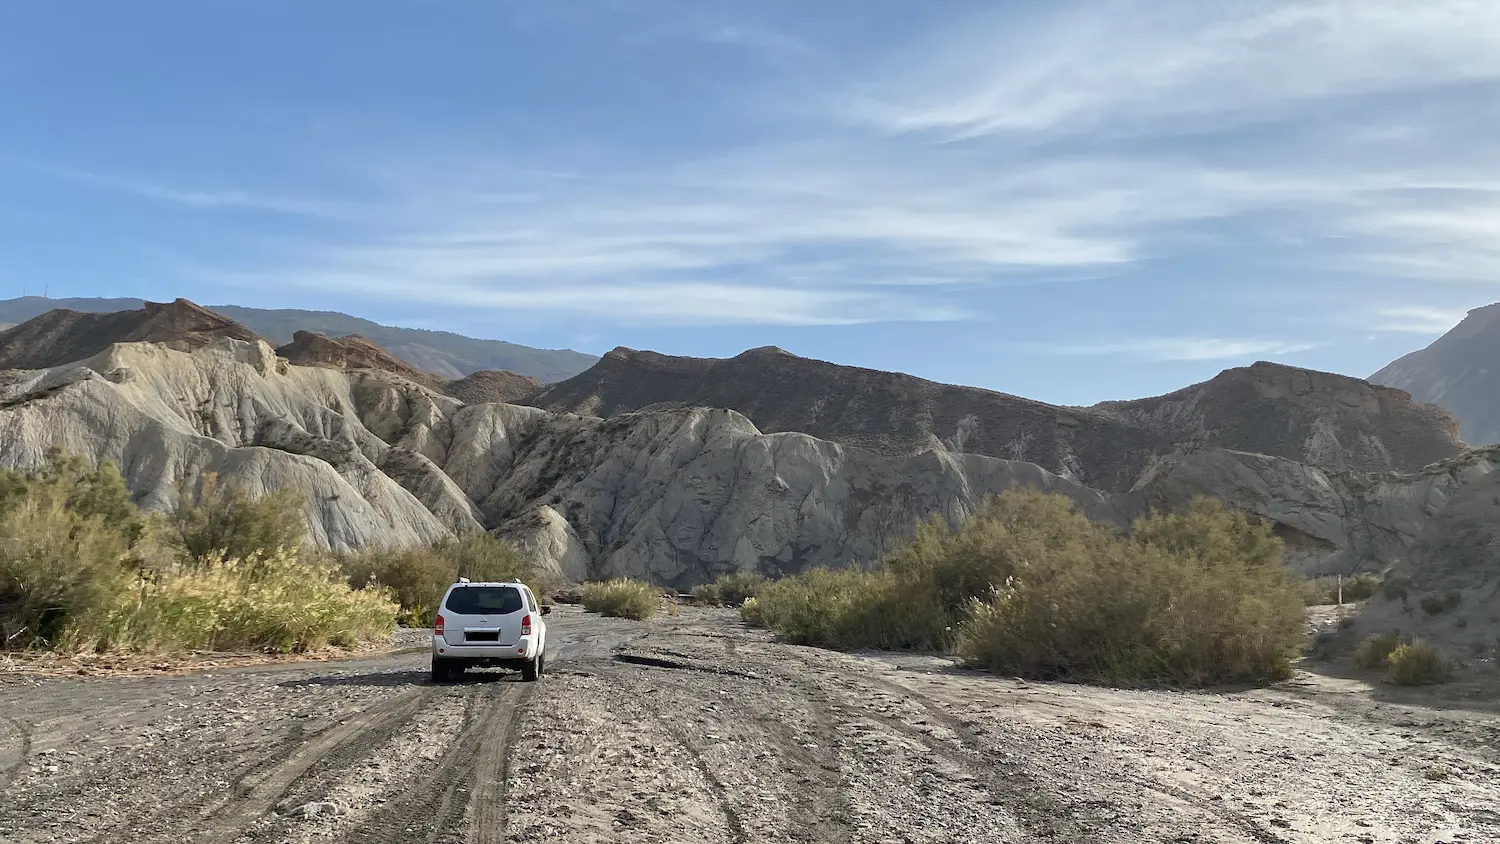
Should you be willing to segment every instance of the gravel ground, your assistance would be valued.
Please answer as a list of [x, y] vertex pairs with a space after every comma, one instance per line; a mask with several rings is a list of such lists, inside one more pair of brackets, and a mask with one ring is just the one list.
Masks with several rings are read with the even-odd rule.
[[340, 662], [279, 664], [147, 677], [0, 676], [0, 842], [219, 842], [223, 844], [554, 841], [573, 842], [1132, 842], [1500, 842], [1500, 713], [1493, 701], [1440, 701], [1426, 693], [1397, 697], [1358, 681], [1305, 674], [1275, 688], [1223, 693], [1138, 692], [1014, 681], [965, 672], [936, 657], [842, 654], [777, 644], [722, 612], [686, 608], [681, 616], [642, 623], [603, 619], [562, 606], [550, 617], [549, 674], [538, 684], [501, 672], [473, 672], [459, 684], [428, 684], [425, 652], [400, 652]]

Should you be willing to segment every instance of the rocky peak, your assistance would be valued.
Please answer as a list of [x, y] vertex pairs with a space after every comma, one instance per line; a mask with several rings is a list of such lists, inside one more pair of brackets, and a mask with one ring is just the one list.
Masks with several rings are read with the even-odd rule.
[[296, 331], [292, 342], [278, 348], [277, 353], [296, 365], [332, 367], [346, 369], [372, 369], [396, 373], [416, 380], [422, 373], [361, 335], [353, 334], [337, 338], [310, 331]]
[[224, 338], [260, 343], [258, 335], [236, 322], [184, 299], [178, 299], [170, 303], [145, 303], [142, 309], [109, 313], [85, 313], [64, 309], [50, 311], [0, 333], [0, 369], [39, 369], [84, 360], [117, 343], [142, 342], [162, 343], [182, 352], [200, 349]]

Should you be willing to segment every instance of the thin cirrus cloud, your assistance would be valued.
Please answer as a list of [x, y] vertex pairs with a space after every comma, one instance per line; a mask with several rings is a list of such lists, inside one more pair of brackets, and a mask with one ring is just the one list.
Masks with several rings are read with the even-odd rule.
[[1218, 338], [1200, 337], [1143, 337], [1123, 340], [1079, 343], [1035, 343], [1021, 344], [1021, 349], [1035, 354], [1065, 356], [1122, 356], [1152, 362], [1217, 361], [1240, 359], [1260, 355], [1286, 355], [1309, 351], [1318, 347], [1316, 343], [1276, 340]]
[[[862, 71], [852, 81], [810, 61], [795, 86], [781, 90], [774, 75], [743, 95], [748, 103], [800, 99], [807, 108], [782, 114], [755, 143], [723, 143], [681, 151], [666, 164], [621, 148], [583, 169], [562, 157], [547, 171], [518, 172], [475, 154], [444, 156], [427, 171], [381, 159], [359, 196], [299, 197], [245, 190], [205, 190], [76, 170], [55, 173], [76, 183], [194, 210], [248, 210], [347, 223], [322, 238], [284, 238], [222, 274], [286, 286], [328, 283], [386, 298], [540, 310], [643, 321], [810, 325], [975, 318], [974, 290], [1038, 279], [1101, 276], [1175, 258], [1183, 235], [1218, 225], [1213, 237], [1254, 253], [1263, 245], [1241, 220], [1268, 221], [1330, 266], [1396, 277], [1476, 281], [1500, 279], [1500, 190], [1482, 177], [1500, 163], [1485, 134], [1468, 127], [1465, 108], [1435, 105], [1421, 115], [1430, 125], [1319, 124], [1327, 104], [1500, 79], [1500, 5], [1486, 0], [1171, 3], [1105, 0], [1035, 17], [970, 17], [848, 59]], [[1149, 360], [1215, 360], [1306, 351], [1306, 342], [1207, 338], [1140, 338], [1090, 346], [1038, 346], [1056, 354], [1121, 354]], [[695, 26], [682, 39], [791, 55], [820, 50], [794, 33], [739, 23]], [[1304, 131], [1293, 155], [1236, 134], [1249, 122], [1275, 116]], [[1176, 137], [1185, 127], [1217, 136], [1213, 155], [1140, 141]], [[1441, 320], [1432, 313], [1382, 314], [1376, 330], [1399, 332]], [[1089, 144], [1067, 147], [1067, 138], [1088, 133]]]
[[1463, 310], [1422, 307], [1398, 307], [1380, 309], [1374, 325], [1375, 330], [1383, 331], [1435, 335], [1442, 334], [1450, 330], [1467, 316], [1467, 312]]
[[80, 185], [128, 194], [153, 201], [199, 209], [246, 210], [286, 215], [335, 219], [348, 219], [356, 213], [353, 205], [347, 202], [240, 190], [207, 190], [188, 188], [122, 176], [66, 167], [46, 166], [44, 171], [57, 178]]
[[902, 53], [857, 94], [846, 99], [845, 116], [892, 132], [937, 131], [955, 139], [1011, 132], [1076, 131], [1118, 125], [1159, 128], [1163, 121], [1205, 117], [1221, 122], [1249, 116], [1279, 114], [1310, 101], [1492, 80], [1500, 76], [1500, 6], [1487, 0], [1435, 0], [1418, 4], [1400, 0], [1308, 0], [1297, 2], [1156, 3], [1130, 0], [1076, 5], [1074, 11], [1019, 27], [1007, 16], [951, 27]]

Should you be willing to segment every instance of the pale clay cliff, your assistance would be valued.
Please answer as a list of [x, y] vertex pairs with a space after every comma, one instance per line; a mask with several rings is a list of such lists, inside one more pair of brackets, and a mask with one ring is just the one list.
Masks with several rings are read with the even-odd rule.
[[1276, 522], [1303, 571], [1348, 570], [1399, 561], [1424, 541], [1424, 529], [1464, 487], [1492, 471], [1500, 458], [1480, 451], [1414, 475], [1333, 473], [1275, 457], [1215, 450], [1160, 460], [1127, 492], [1106, 495], [1031, 464], [939, 449], [911, 456], [886, 456], [793, 433], [762, 434], [743, 416], [728, 410], [686, 409], [632, 413], [604, 419], [503, 404], [466, 405], [388, 373], [290, 366], [263, 343], [224, 339], [191, 354], [145, 343], [116, 345], [85, 361], [38, 371], [6, 373], [0, 397], [0, 466], [35, 466], [52, 444], [118, 464], [142, 507], [171, 507], [179, 480], [214, 472], [254, 493], [290, 486], [305, 491], [312, 542], [337, 549], [408, 545], [489, 529], [510, 537], [541, 562], [573, 578], [628, 574], [683, 588], [736, 568], [782, 574], [816, 564], [870, 563], [931, 512], [960, 520], [986, 496], [1020, 484], [1065, 493], [1093, 517], [1123, 523], [1150, 507], [1174, 507], [1195, 494], [1212, 494]]

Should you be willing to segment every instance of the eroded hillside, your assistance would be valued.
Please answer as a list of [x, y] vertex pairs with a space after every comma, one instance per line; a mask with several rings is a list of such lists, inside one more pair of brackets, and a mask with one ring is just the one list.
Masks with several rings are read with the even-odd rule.
[[767, 347], [725, 360], [683, 358], [617, 348], [584, 374], [546, 389], [530, 402], [548, 410], [607, 416], [642, 409], [702, 406], [733, 408], [765, 432], [796, 431], [889, 455], [905, 455], [936, 449], [1027, 461], [1097, 489], [1124, 493], [1163, 459], [1214, 448], [1260, 453], [1334, 470], [1413, 471], [1462, 451], [1456, 422], [1440, 408], [1412, 402], [1408, 394], [1342, 376], [1265, 363], [1227, 371], [1209, 381], [1166, 396], [1083, 408], [1060, 407], [988, 390], [935, 383], [907, 375], [843, 366], [799, 357]]
[[1326, 470], [1282, 458], [1210, 448], [1155, 458], [1132, 490], [1099, 491], [1032, 463], [940, 448], [908, 455], [881, 453], [797, 433], [766, 434], [735, 410], [669, 407], [602, 418], [499, 403], [466, 404], [397, 374], [375, 370], [293, 366], [262, 342], [222, 339], [190, 353], [155, 344], [120, 344], [78, 363], [10, 374], [0, 394], [0, 465], [35, 466], [53, 444], [120, 465], [141, 506], [165, 509], [176, 499], [178, 482], [215, 472], [255, 493], [292, 485], [306, 494], [313, 541], [339, 549], [424, 542], [487, 529], [512, 537], [539, 560], [575, 578], [626, 574], [684, 588], [735, 568], [781, 574], [810, 566], [873, 562], [909, 532], [915, 521], [937, 513], [957, 522], [989, 495], [1020, 484], [1062, 492], [1093, 517], [1122, 524], [1150, 507], [1174, 508], [1198, 494], [1213, 495], [1273, 521], [1292, 547], [1294, 562], [1305, 571], [1344, 570], [1400, 559], [1421, 540], [1431, 518], [1465, 485], [1495, 464], [1480, 455], [1459, 470], [1376, 474]]

